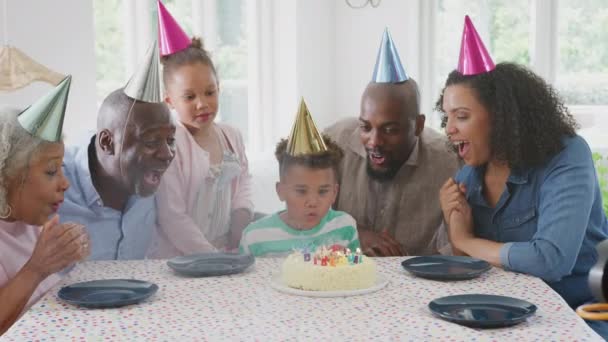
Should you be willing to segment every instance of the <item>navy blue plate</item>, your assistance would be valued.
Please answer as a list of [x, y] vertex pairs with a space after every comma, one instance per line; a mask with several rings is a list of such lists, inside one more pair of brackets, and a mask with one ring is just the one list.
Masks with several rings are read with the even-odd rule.
[[58, 293], [58, 297], [64, 301], [72, 304], [92, 308], [101, 308], [118, 307], [138, 303], [146, 299], [158, 291], [158, 285], [144, 281], [129, 279], [108, 279], [106, 280], [97, 280], [73, 284], [61, 288]]
[[426, 256], [410, 258], [401, 263], [404, 269], [417, 276], [430, 279], [441, 280], [464, 280], [474, 278], [491, 269], [491, 265], [485, 261], [464, 256], [448, 256], [438, 255], [436, 256]]
[[510, 326], [523, 322], [528, 317], [534, 314], [538, 308], [535, 305], [526, 301], [510, 297], [502, 296], [479, 294], [470, 294], [466, 295], [457, 295], [444, 297], [433, 300], [427, 305], [433, 314], [443, 319], [459, 324], [471, 327], [480, 328], [494, 328]]
[[248, 255], [225, 253], [203, 253], [184, 256], [176, 257], [167, 261], [168, 266], [178, 273], [189, 276], [203, 277], [208, 276], [217, 276], [234, 274], [242, 272], [253, 264], [255, 260], [252, 255]]

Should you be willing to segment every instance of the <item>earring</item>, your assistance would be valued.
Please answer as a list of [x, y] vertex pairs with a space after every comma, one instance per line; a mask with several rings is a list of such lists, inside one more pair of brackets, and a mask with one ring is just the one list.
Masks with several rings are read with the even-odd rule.
[[11, 213], [12, 213], [12, 209], [10, 205], [7, 204], [7, 211], [6, 209], [7, 213], [5, 214], [0, 214], [0, 219], [5, 219], [9, 217], [10, 217]]

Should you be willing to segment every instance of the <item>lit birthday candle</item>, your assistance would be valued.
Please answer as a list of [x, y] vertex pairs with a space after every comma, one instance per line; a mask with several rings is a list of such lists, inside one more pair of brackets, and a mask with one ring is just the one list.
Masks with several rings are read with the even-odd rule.
[[357, 248], [356, 251], [356, 259], [355, 263], [362, 263], [363, 259], [363, 256], [360, 248]]
[[346, 256], [348, 263], [352, 265], [354, 260], [354, 257], [350, 249], [348, 247], [346, 250]]
[[310, 262], [311, 257], [310, 252], [308, 248], [304, 248], [304, 261], [308, 262], [309, 260]]
[[331, 256], [330, 254], [329, 260], [330, 266], [336, 266], [336, 257], [332, 254]]

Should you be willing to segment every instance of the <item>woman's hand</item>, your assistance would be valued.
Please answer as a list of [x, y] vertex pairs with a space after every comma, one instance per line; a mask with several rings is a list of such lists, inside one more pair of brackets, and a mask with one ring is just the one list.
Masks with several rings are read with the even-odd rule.
[[474, 233], [472, 213], [471, 207], [469, 206], [468, 202], [464, 201], [454, 209], [451, 215], [448, 230], [449, 237], [454, 250], [472, 257], [484, 260], [497, 267], [502, 267], [500, 256], [500, 251], [504, 243], [502, 243], [475, 237]]
[[55, 273], [76, 262], [82, 260], [88, 256], [90, 252], [89, 238], [85, 230], [84, 226], [74, 223], [67, 223], [59, 224], [59, 218], [56, 214], [52, 219], [46, 222], [43, 226], [34, 249], [31, 257], [24, 267], [30, 271], [38, 275], [43, 279], [54, 273]]
[[55, 216], [43, 225], [36, 244], [29, 260], [14, 277], [0, 287], [0, 324], [0, 336], [4, 333], [19, 317], [31, 296], [40, 283], [50, 275], [59, 271], [73, 263], [86, 257], [89, 253], [89, 240], [83, 226], [71, 223], [59, 224], [59, 217]]
[[464, 183], [459, 184], [455, 182], [453, 178], [450, 177], [444, 184], [441, 188], [439, 195], [440, 199], [440, 203], [444, 217], [444, 221], [448, 224], [450, 223], [450, 217], [454, 209], [462, 202], [466, 202], [466, 187]]
[[474, 238], [473, 221], [471, 207], [465, 199], [464, 201], [458, 201], [458, 203], [451, 212], [448, 225], [448, 232], [449, 238], [452, 244], [456, 249], [460, 250], [464, 249], [463, 245], [467, 244], [467, 241]]

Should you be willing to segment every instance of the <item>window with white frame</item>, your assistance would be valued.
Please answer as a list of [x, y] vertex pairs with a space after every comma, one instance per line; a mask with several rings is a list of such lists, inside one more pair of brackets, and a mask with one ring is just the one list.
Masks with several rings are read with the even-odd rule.
[[529, 24], [530, 20], [529, 1], [523, 0], [501, 1], [497, 0], [489, 1], [485, 0], [465, 1], [443, 0], [437, 2], [437, 28], [435, 37], [437, 56], [436, 60], [437, 68], [434, 79], [435, 89], [440, 89], [443, 85], [448, 74], [455, 69], [457, 61], [454, 57], [459, 55], [462, 30], [453, 28], [462, 28], [465, 15], [469, 15], [496, 63], [503, 61], [509, 61], [529, 65], [530, 61], [529, 49], [530, 33]]
[[[420, 12], [417, 18], [420, 32], [420, 43], [414, 48], [420, 51], [419, 82], [422, 91], [424, 112], [429, 113], [449, 72], [456, 66], [464, 14], [470, 15], [496, 62], [511, 61], [527, 65], [556, 87], [581, 125], [580, 134], [584, 136], [593, 148], [608, 149], [608, 136], [601, 131], [608, 123], [608, 8], [603, 0], [418, 0]], [[274, 94], [276, 78], [272, 74], [277, 66], [276, 53], [281, 22], [273, 17], [281, 14], [281, 2], [253, 0], [164, 0], [165, 5], [188, 33], [202, 37], [218, 68], [221, 90], [220, 119], [238, 127], [244, 136], [249, 150], [259, 151], [275, 142], [269, 138], [277, 105], [269, 94]], [[100, 100], [110, 91], [124, 85], [139, 57], [143, 55], [156, 26], [156, 0], [94, 0], [95, 14], [98, 96]], [[427, 121], [430, 126], [439, 127], [438, 115], [429, 115]], [[149, 12], [149, 17], [135, 14]]]
[[[608, 149], [608, 136], [601, 129], [608, 126], [608, 8], [602, 0], [576, 0], [566, 1], [544, 0], [472, 0], [433, 0], [428, 16], [433, 20], [421, 20], [421, 30], [430, 30], [433, 38], [429, 64], [429, 77], [421, 82], [430, 82], [435, 101], [448, 73], [455, 68], [457, 61], [453, 56], [458, 56], [464, 15], [469, 14], [495, 62], [510, 61], [527, 65], [555, 86], [581, 126], [579, 133], [596, 149]], [[432, 126], [438, 127], [440, 122], [435, 115], [430, 121]]]
[[[209, 51], [218, 73], [220, 84], [220, 107], [218, 120], [229, 123], [240, 130], [247, 144], [249, 137], [250, 107], [248, 103], [248, 70], [249, 60], [248, 31], [249, 5], [254, 2], [243, 0], [165, 0], [163, 3], [186, 32], [191, 35], [202, 37], [205, 49]], [[143, 55], [150, 41], [156, 37], [156, 0], [131, 1], [111, 0], [94, 0], [96, 40], [95, 45], [97, 64], [97, 95], [99, 104], [107, 94], [125, 84], [139, 58]], [[149, 15], [134, 15], [142, 12]]]
[[554, 81], [557, 88], [568, 104], [571, 110], [576, 116], [581, 127], [580, 134], [584, 136], [591, 145], [598, 148], [608, 149], [608, 135], [605, 130], [608, 125], [608, 8], [605, 1], [599, 0], [578, 0], [576, 1], [560, 1], [557, 11], [558, 15], [557, 33], [558, 37], [558, 54], [556, 60]]
[[119, 0], [94, 0], [94, 7], [95, 48], [96, 60], [96, 74], [97, 100], [98, 104], [112, 91], [124, 85], [128, 76], [126, 72], [126, 52], [124, 39], [126, 27], [123, 23], [123, 17], [117, 14], [123, 12], [123, 1]]

